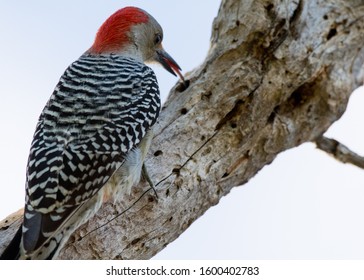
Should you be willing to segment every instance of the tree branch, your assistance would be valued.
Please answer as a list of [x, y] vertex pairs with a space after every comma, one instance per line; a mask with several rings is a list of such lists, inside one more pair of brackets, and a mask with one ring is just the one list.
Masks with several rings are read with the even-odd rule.
[[[235, 186], [244, 184], [281, 152], [305, 142], [312, 141], [324, 133], [344, 112], [350, 95], [363, 79], [364, 6], [361, 0], [344, 1], [336, 0], [293, 1], [263, 0], [252, 1], [234, 0], [223, 0], [217, 17], [214, 21], [210, 51], [204, 63], [188, 75], [189, 87], [182, 92], [180, 87], [173, 88], [161, 112], [159, 121], [155, 128], [155, 137], [146, 163], [150, 176], [156, 184], [159, 198], [157, 203], [145, 183], [135, 187], [131, 196], [125, 195], [124, 200], [116, 204], [106, 203], [93, 219], [79, 229], [71, 238], [59, 257], [65, 259], [149, 259], [174, 240], [210, 207], [214, 205]], [[5, 247], [14, 231], [14, 225], [0, 231], [0, 251]]]
[[349, 163], [358, 167], [364, 169], [364, 157], [361, 156], [352, 151], [344, 145], [337, 141], [338, 140], [331, 139], [323, 136], [319, 136], [314, 142], [316, 143], [318, 149], [319, 149], [329, 154], [339, 161], [345, 163]]

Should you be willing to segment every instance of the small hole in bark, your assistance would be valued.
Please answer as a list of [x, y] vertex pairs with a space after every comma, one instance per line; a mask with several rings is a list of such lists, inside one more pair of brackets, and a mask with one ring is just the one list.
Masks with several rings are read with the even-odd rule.
[[157, 157], [163, 154], [164, 153], [160, 150], [157, 150], [154, 154], [155, 157]]
[[169, 220], [170, 223], [173, 219], [173, 217], [170, 217]]
[[336, 28], [332, 28], [332, 30], [331, 28], [327, 36], [327, 40], [329, 40], [337, 34], [337, 32]]
[[176, 91], [181, 92], [185, 91], [189, 86], [190, 85], [190, 81], [189, 80], [185, 80], [184, 84], [183, 82], [180, 82], [176, 88]]
[[273, 110], [269, 117], [268, 116], [267, 122], [269, 123], [273, 123], [275, 119], [277, 111], [279, 110], [279, 106], [276, 106]]
[[229, 174], [227, 172], [223, 174], [225, 175], [222, 176], [222, 178], [225, 178], [229, 176]]
[[275, 118], [276, 114], [275, 112], [272, 112], [268, 118], [267, 121], [269, 123], [273, 123]]
[[168, 198], [170, 192], [168, 188], [165, 193], [165, 194]]
[[137, 243], [141, 240], [141, 238], [138, 238], [134, 239], [132, 242], [131, 240], [131, 245], [135, 245]]
[[235, 129], [237, 126], [237, 124], [235, 123], [231, 123], [231, 128]]
[[180, 168], [175, 168], [172, 170], [172, 174], [173, 173], [179, 174], [180, 170]]
[[203, 141], [207, 138], [204, 136], [205, 135], [201, 136], [201, 141]]
[[208, 92], [207, 93], [202, 95], [202, 99], [206, 99], [205, 100], [210, 98], [212, 94], [212, 92], [210, 91]]
[[181, 114], [184, 115], [187, 113], [187, 109], [186, 108], [182, 108], [181, 110]]
[[238, 20], [236, 20], [236, 26], [240, 26], [240, 21]]
[[302, 95], [301, 89], [300, 91], [299, 89], [295, 91], [291, 94], [290, 99], [292, 103], [293, 106], [298, 106], [304, 103], [304, 101], [305, 101], [303, 96]]
[[324, 20], [327, 20], [328, 18], [327, 14], [326, 16], [325, 14], [323, 17]]
[[269, 12], [273, 9], [274, 5], [273, 4], [269, 4], [269, 5], [265, 7], [268, 12]]

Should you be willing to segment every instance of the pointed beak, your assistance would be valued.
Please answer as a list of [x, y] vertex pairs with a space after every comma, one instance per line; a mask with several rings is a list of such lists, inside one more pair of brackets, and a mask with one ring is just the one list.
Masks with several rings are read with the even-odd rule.
[[183, 76], [181, 72], [180, 73], [181, 69], [176, 62], [163, 48], [157, 50], [157, 60], [167, 71], [176, 76], [177, 76], [177, 74], [185, 85], [185, 81]]

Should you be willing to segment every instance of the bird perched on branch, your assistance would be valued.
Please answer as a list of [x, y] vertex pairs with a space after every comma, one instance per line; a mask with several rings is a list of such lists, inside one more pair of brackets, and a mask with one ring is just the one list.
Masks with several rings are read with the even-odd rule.
[[162, 48], [163, 30], [153, 17], [143, 10], [133, 7], [127, 7], [119, 10], [107, 19], [100, 28], [90, 49], [66, 69], [40, 116], [31, 146], [26, 175], [26, 194], [23, 223], [12, 241], [2, 255], [0, 259], [51, 259], [56, 258], [60, 250], [75, 230], [93, 216], [105, 200], [116, 200], [134, 185], [139, 182], [142, 169], [147, 177], [144, 160], [152, 139], [151, 128], [158, 118], [160, 107], [160, 98], [157, 80], [153, 71], [143, 63], [157, 61], [168, 71], [183, 78], [178, 65]]

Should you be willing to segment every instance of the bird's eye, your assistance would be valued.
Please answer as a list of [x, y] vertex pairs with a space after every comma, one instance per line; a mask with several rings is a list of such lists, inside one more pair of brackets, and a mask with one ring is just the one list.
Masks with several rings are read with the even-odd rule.
[[154, 42], [156, 46], [157, 45], [160, 44], [162, 41], [162, 36], [160, 34], [156, 34]]

